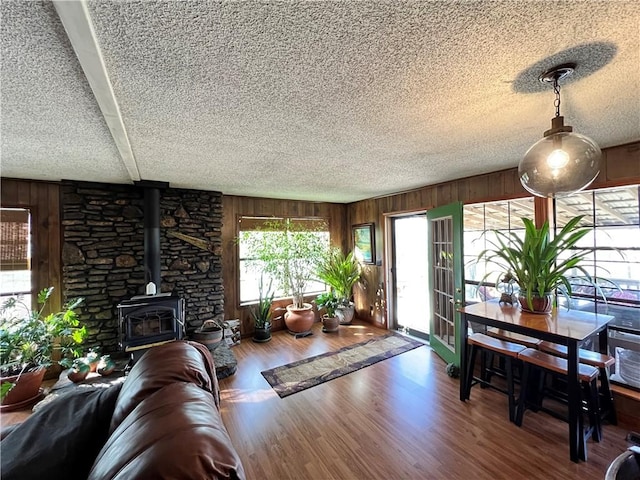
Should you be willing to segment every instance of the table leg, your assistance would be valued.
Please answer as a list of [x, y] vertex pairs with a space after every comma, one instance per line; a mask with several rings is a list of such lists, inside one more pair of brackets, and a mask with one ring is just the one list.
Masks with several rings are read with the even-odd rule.
[[460, 357], [461, 361], [460, 370], [460, 389], [459, 394], [461, 402], [467, 399], [466, 389], [467, 379], [467, 365], [468, 361], [467, 356], [467, 335], [468, 326], [466, 314], [462, 313], [460, 338]]
[[570, 457], [572, 461], [577, 462], [581, 459], [586, 461], [586, 444], [580, 448], [580, 442], [584, 442], [584, 435], [581, 430], [582, 422], [580, 421], [581, 415], [581, 401], [580, 386], [578, 374], [578, 365], [579, 359], [577, 342], [573, 341], [568, 344], [568, 401], [569, 417]]
[[605, 328], [599, 332], [598, 336], [599, 348], [599, 352], [603, 354], [608, 354], [608, 330], [605, 326]]

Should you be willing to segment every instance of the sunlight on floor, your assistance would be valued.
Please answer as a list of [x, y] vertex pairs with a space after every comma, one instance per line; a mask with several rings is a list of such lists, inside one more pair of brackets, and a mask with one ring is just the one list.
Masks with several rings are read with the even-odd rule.
[[270, 388], [266, 389], [254, 390], [226, 389], [221, 392], [221, 402], [230, 404], [237, 403], [259, 403], [279, 396]]

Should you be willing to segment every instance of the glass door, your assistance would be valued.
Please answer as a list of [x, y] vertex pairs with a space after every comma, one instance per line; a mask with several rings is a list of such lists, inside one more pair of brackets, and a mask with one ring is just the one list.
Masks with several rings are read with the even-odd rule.
[[429, 276], [429, 282], [431, 293], [431, 314], [430, 343], [435, 352], [448, 363], [452, 363], [460, 367], [460, 313], [456, 311], [458, 307], [464, 305], [462, 238], [462, 203], [455, 203], [430, 210], [427, 214], [429, 225], [429, 257], [430, 261]]
[[429, 299], [427, 282], [428, 278], [428, 251], [425, 247], [428, 240], [427, 228], [428, 224], [426, 213], [392, 217], [392, 253], [393, 261], [391, 270], [393, 290], [393, 325], [399, 329], [416, 336], [428, 338], [429, 330]]

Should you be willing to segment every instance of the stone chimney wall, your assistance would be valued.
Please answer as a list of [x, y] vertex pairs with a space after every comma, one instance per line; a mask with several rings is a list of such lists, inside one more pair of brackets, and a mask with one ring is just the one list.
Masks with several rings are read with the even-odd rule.
[[[64, 294], [66, 298], [85, 297], [79, 313], [81, 322], [87, 326], [89, 334], [85, 344], [89, 346], [100, 346], [103, 353], [118, 352], [118, 302], [145, 293], [144, 264], [144, 190], [135, 186], [77, 182], [65, 182], [62, 188], [63, 268]], [[224, 299], [221, 255], [222, 193], [170, 188], [161, 191], [161, 285], [158, 292], [172, 292], [186, 300], [187, 334], [209, 319], [222, 321], [224, 317]]]

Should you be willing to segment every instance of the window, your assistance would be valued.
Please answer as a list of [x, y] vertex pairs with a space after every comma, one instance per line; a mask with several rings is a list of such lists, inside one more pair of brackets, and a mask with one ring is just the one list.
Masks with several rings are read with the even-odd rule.
[[500, 275], [500, 270], [497, 266], [487, 262], [476, 262], [478, 254], [491, 246], [490, 242], [494, 240], [496, 236], [490, 230], [496, 230], [524, 235], [524, 225], [521, 219], [522, 217], [533, 219], [534, 213], [534, 202], [532, 197], [519, 199], [464, 205], [463, 210], [465, 282], [465, 301], [470, 302], [477, 302], [489, 300], [500, 296], [494, 286]]
[[594, 279], [599, 288], [579, 279], [582, 273], [578, 271], [573, 272], [576, 278], [572, 283], [573, 296], [572, 307], [593, 311], [607, 307], [611, 313], [625, 311], [616, 307], [640, 308], [640, 185], [595, 190], [576, 194], [566, 198], [560, 198], [555, 201], [556, 229], [562, 228], [570, 218], [580, 215], [585, 215], [580, 225], [591, 229], [578, 246], [592, 252], [583, 262], [583, 266]]
[[0, 217], [0, 304], [4, 302], [8, 297], [19, 294], [23, 295], [23, 302], [27, 307], [31, 308], [31, 253], [30, 230], [30, 210], [22, 209], [0, 208]]
[[[263, 269], [260, 260], [250, 257], [248, 246], [254, 242], [267, 242], [269, 238], [282, 234], [270, 230], [276, 222], [290, 221], [300, 228], [309, 231], [304, 233], [315, 237], [324, 245], [329, 246], [329, 234], [328, 225], [325, 220], [316, 218], [292, 218], [254, 217], [241, 217], [239, 223], [239, 280], [240, 284], [239, 293], [240, 303], [244, 304], [257, 301], [259, 296], [259, 286]], [[327, 289], [323, 282], [310, 281], [306, 283], [305, 294], [321, 293]], [[276, 298], [282, 298], [290, 295], [290, 292], [283, 290], [274, 278], [272, 288], [275, 292]], [[267, 284], [269, 279], [264, 279]]]

